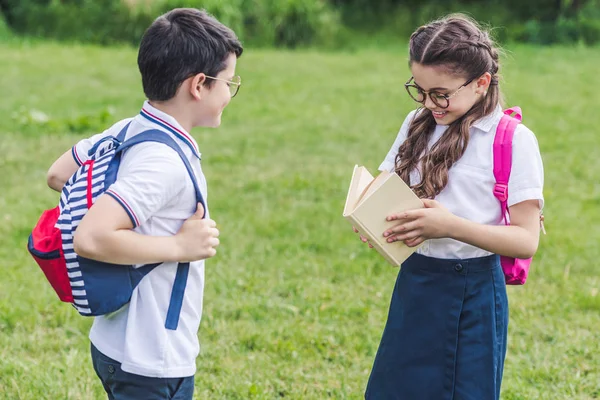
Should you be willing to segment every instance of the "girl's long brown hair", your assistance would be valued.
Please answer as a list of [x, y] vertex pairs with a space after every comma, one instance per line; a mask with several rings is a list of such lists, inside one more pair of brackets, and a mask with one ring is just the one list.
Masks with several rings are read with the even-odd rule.
[[415, 115], [409, 126], [407, 138], [399, 148], [396, 158], [396, 173], [406, 182], [410, 184], [410, 172], [416, 169], [420, 171], [421, 181], [413, 186], [415, 193], [422, 198], [433, 198], [441, 192], [448, 183], [448, 172], [454, 163], [462, 157], [469, 141], [469, 130], [472, 124], [479, 119], [492, 113], [498, 105], [502, 103], [502, 95], [498, 85], [499, 53], [488, 33], [470, 18], [459, 14], [454, 14], [420, 27], [411, 36], [409, 44], [410, 64], [415, 63], [428, 66], [439, 66], [451, 73], [468, 79], [477, 78], [488, 72], [493, 76], [486, 96], [475, 104], [465, 115], [450, 124], [440, 139], [427, 151], [428, 144], [435, 128], [436, 123], [431, 111], [423, 107]]

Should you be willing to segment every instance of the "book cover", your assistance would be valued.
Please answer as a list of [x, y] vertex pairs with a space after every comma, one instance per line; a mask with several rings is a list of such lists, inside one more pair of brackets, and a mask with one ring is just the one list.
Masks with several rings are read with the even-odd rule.
[[386, 221], [387, 216], [409, 210], [423, 207], [423, 203], [397, 174], [384, 171], [374, 178], [365, 167], [356, 165], [354, 169], [345, 204], [343, 215], [373, 246], [389, 263], [395, 266], [400, 266], [419, 246], [411, 248], [407, 246], [401, 241], [388, 243], [383, 235], [384, 231], [397, 224], [399, 221]]

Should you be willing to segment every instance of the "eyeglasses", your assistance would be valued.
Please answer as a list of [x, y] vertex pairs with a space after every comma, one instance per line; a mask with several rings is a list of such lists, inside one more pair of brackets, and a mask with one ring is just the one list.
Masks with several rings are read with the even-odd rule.
[[228, 80], [220, 78], [210, 76], [206, 76], [206, 78], [214, 79], [215, 80], [222, 81], [227, 83], [230, 91], [231, 98], [235, 97], [238, 92], [241, 85], [241, 77], [239, 76], [235, 76], [231, 79], [233, 80]]
[[425, 104], [427, 94], [432, 102], [439, 107], [444, 109], [449, 107], [450, 98], [456, 96], [461, 90], [472, 82], [473, 82], [475, 78], [470, 79], [451, 94], [447, 94], [441, 93], [434, 91], [425, 91], [421, 88], [415, 84], [411, 83], [414, 79], [414, 77], [412, 77], [405, 83], [405, 87], [410, 97], [415, 101], [422, 104]]

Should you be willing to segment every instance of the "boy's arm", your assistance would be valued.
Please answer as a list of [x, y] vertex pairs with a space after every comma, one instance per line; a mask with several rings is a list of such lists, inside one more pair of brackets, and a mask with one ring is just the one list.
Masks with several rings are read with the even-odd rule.
[[143, 143], [128, 149], [121, 160], [117, 179], [102, 196], [98, 198], [82, 219], [74, 235], [74, 248], [76, 253], [87, 258], [117, 264], [142, 264], [175, 261], [183, 262], [204, 259], [214, 256], [219, 234], [214, 221], [200, 219], [205, 211], [200, 208], [183, 223], [179, 231], [174, 235], [159, 237], [140, 234], [132, 230], [147, 221], [154, 215], [167, 207], [171, 207], [182, 202], [180, 197], [186, 187], [191, 184], [186, 168], [176, 152], [164, 145], [153, 143]]
[[72, 154], [72, 149], [66, 152], [55, 161], [47, 172], [47, 183], [50, 188], [58, 192], [62, 191], [63, 187], [70, 177], [76, 172], [79, 167]]
[[132, 119], [126, 119], [119, 122], [103, 132], [82, 140], [77, 143], [56, 160], [50, 168], [47, 174], [47, 183], [49, 187], [56, 191], [60, 192], [68, 180], [88, 158], [88, 152], [96, 142], [104, 138], [111, 135], [111, 133], [120, 131]]
[[75, 232], [74, 241], [74, 250], [78, 255], [95, 260], [117, 264], [145, 264], [161, 262], [179, 262], [194, 261], [209, 258], [216, 254], [215, 247], [219, 245], [219, 232], [214, 221], [202, 218], [204, 211], [200, 203], [195, 214], [185, 221], [178, 233], [173, 236], [151, 236], [139, 234], [132, 230], [133, 225], [129, 216], [121, 205], [115, 199], [108, 195], [103, 195], [96, 202], [83, 219]]

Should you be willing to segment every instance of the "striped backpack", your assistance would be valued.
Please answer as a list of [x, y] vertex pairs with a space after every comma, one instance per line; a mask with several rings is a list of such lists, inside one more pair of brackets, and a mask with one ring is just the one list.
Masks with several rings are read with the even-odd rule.
[[[89, 160], [84, 163], [67, 182], [62, 191], [59, 205], [42, 213], [28, 240], [28, 249], [61, 300], [72, 304], [82, 316], [97, 316], [114, 312], [129, 302], [133, 291], [141, 279], [162, 263], [144, 265], [136, 268], [132, 265], [119, 265], [91, 260], [80, 256], [75, 253], [73, 245], [73, 235], [83, 217], [96, 200], [115, 182], [119, 165], [123, 151], [137, 144], [147, 142], [157, 142], [168, 146], [178, 153], [188, 172], [194, 186], [197, 200], [207, 209], [192, 168], [187, 158], [175, 141], [167, 134], [158, 130], [151, 130], [140, 133], [125, 141], [128, 123], [116, 137], [110, 135], [96, 143], [89, 151]], [[165, 324], [166, 329], [177, 330], [189, 269], [189, 263], [178, 263]]]

